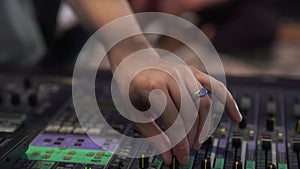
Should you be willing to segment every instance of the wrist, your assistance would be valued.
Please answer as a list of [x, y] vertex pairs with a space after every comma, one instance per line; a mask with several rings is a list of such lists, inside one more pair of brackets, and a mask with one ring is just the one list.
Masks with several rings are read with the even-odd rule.
[[114, 72], [114, 71], [122, 61], [125, 58], [131, 54], [137, 51], [151, 47], [151, 46], [148, 41], [144, 35], [137, 35], [123, 40], [117, 44], [109, 51], [108, 55], [112, 71]]

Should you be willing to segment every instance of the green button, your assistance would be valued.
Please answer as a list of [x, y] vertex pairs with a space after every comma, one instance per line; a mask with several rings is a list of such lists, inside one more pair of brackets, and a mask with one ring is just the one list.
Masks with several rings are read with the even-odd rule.
[[246, 164], [246, 169], [255, 169], [255, 162], [253, 161], [247, 161]]
[[224, 167], [224, 159], [222, 158], [218, 158], [216, 159], [215, 168], [218, 169], [223, 169]]
[[278, 169], [287, 169], [287, 164], [283, 164], [279, 163], [278, 165]]

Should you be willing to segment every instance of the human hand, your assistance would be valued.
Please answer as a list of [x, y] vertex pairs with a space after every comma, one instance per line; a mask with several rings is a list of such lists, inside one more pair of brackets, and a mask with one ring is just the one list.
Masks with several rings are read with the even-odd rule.
[[[208, 114], [211, 106], [211, 98], [207, 95], [196, 100], [192, 96], [196, 90], [203, 88], [203, 87], [220, 98], [225, 105], [228, 113], [231, 119], [236, 122], [240, 122], [242, 119], [235, 101], [228, 90], [221, 82], [191, 66], [187, 66], [180, 64], [173, 64], [156, 57], [149, 58], [148, 63], [152, 61], [163, 66], [164, 71], [160, 69], [152, 68], [145, 69], [136, 74], [130, 83], [129, 90], [129, 97], [133, 106], [140, 111], [146, 111], [155, 106], [155, 103], [164, 102], [161, 100], [151, 101], [151, 92], [159, 90], [164, 93], [166, 100], [166, 107], [161, 115], [152, 114], [148, 116], [153, 118], [154, 120], [146, 123], [133, 122], [135, 127], [147, 138], [159, 135], [164, 132], [155, 121], [153, 121], [158, 117], [164, 128], [169, 129], [176, 121], [178, 122], [170, 133], [165, 134], [165, 137], [159, 142], [152, 142], [157, 149], [163, 149], [171, 144], [176, 145], [171, 149], [163, 152], [162, 157], [166, 164], [170, 164], [172, 160], [172, 155], [175, 155], [181, 164], [187, 164], [189, 160], [190, 150], [191, 148], [196, 149], [200, 149], [199, 136], [208, 131], [203, 131], [205, 119], [208, 118]], [[199, 103], [199, 107], [196, 108], [197, 118], [191, 119], [192, 115], [188, 112], [179, 113], [182, 105], [181, 94], [186, 99], [191, 99]], [[122, 91], [122, 81], [129, 80], [124, 76], [115, 76], [116, 80]], [[179, 137], [176, 135], [185, 135], [181, 140], [175, 140]], [[222, 98], [222, 93], [226, 93], [226, 99]], [[191, 123], [195, 119], [195, 123], [190, 127]], [[183, 85], [177, 82], [183, 80]], [[188, 90], [182, 90], [182, 85]], [[120, 70], [126, 68], [121, 66]], [[127, 72], [131, 69], [127, 67]], [[187, 110], [194, 111], [191, 109], [185, 109]], [[121, 71], [126, 73], [126, 70]]]

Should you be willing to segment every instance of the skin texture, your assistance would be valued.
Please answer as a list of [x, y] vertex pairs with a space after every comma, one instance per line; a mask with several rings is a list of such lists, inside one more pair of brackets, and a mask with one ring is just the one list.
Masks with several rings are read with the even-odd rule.
[[[154, 69], [148, 69], [137, 74], [131, 83], [129, 94], [131, 101], [136, 108], [140, 110], [145, 110], [149, 108], [149, 103], [148, 98], [151, 91], [155, 89], [160, 89], [165, 93], [167, 100], [167, 105], [165, 110], [159, 119], [163, 124], [167, 128], [173, 124], [178, 114], [180, 106], [180, 96], [179, 89], [173, 77], [184, 77], [188, 87], [189, 80], [197, 80], [198, 89], [204, 87], [210, 92], [215, 93], [218, 97], [222, 92], [226, 92], [226, 100], [221, 100], [225, 105], [230, 118], [236, 122], [240, 122], [242, 118], [236, 105], [236, 103], [227, 89], [222, 83], [193, 67], [176, 65], [167, 65], [166, 68], [171, 72], [172, 76], [160, 70]], [[96, 30], [102, 26], [120, 17], [133, 13], [129, 3], [123, 0], [67, 0], [75, 10], [82, 21], [90, 30]], [[188, 164], [189, 158], [190, 148], [199, 149], [198, 139], [204, 123], [200, 121], [206, 116], [211, 103], [209, 96], [204, 96], [196, 101], [200, 101], [199, 114], [195, 124], [190, 132], [172, 149], [162, 154], [165, 163], [170, 164], [172, 159], [172, 155], [175, 155], [181, 164]], [[125, 40], [113, 47], [109, 54], [109, 59], [113, 73], [123, 59], [132, 53], [147, 48], [151, 47], [144, 36], [140, 35]], [[163, 0], [159, 6], [155, 3], [159, 1], [131, 0], [132, 8], [136, 11], [147, 11], [146, 7], [148, 3], [152, 3], [152, 8], [161, 11], [165, 11], [174, 14], [197, 7], [205, 6], [205, 3], [200, 0], [188, 0], [184, 6], [182, 0], [176, 0], [177, 5], [172, 4], [172, 8], [168, 8], [172, 0]], [[135, 123], [136, 128], [146, 137], [154, 136], [163, 132], [154, 121], [150, 123]], [[180, 126], [178, 126], [178, 131], [185, 132], [185, 125], [189, 121], [181, 116]], [[165, 140], [162, 140], [162, 144], [172, 141], [172, 136], [166, 136]], [[139, 28], [138, 23], [129, 23], [131, 28]], [[160, 58], [153, 54], [153, 60], [160, 62]], [[211, 83], [216, 86], [216, 90], [212, 92]], [[127, 31], [123, 28], [121, 30], [116, 29], [115, 31]], [[122, 85], [122, 79], [118, 83]], [[206, 2], [208, 6], [210, 3]], [[122, 70], [125, 72], [128, 70]]]

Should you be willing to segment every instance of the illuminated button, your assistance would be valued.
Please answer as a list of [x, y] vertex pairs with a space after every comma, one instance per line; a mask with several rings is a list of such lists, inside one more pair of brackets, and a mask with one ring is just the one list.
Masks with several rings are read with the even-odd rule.
[[3, 132], [9, 132], [10, 133], [16, 131], [16, 129], [19, 127], [16, 125], [11, 125], [7, 126], [0, 126], [0, 131]]
[[148, 169], [149, 167], [149, 159], [147, 156], [146, 158], [144, 154], [142, 154], [142, 156], [139, 160], [139, 168], [142, 169]]
[[71, 160], [72, 158], [72, 156], [64, 156], [64, 160]]
[[297, 120], [296, 128], [296, 132], [300, 134], [300, 120]]
[[266, 168], [269, 169], [276, 169], [276, 166], [273, 164], [269, 164], [269, 166], [268, 164]]
[[59, 132], [61, 133], [65, 133], [66, 134], [71, 133], [74, 128], [71, 126], [64, 126], [60, 128]]
[[94, 135], [99, 135], [102, 130], [103, 129], [97, 128], [92, 128], [88, 130], [87, 133], [87, 134]]
[[89, 152], [85, 155], [88, 156], [94, 156], [94, 153], [93, 152]]
[[58, 148], [61, 150], [64, 150], [68, 148], [66, 146], [62, 146]]
[[211, 169], [211, 163], [209, 159], [203, 159], [201, 162], [201, 169]]
[[242, 162], [240, 161], [235, 161], [233, 165], [233, 169], [243, 169]]
[[97, 155], [102, 155], [102, 156], [106, 153], [104, 152], [97, 152], [96, 156]]
[[226, 128], [221, 128], [220, 131], [222, 135], [225, 135], [226, 133]]
[[45, 131], [48, 132], [57, 132], [59, 130], [60, 126], [61, 125], [50, 125], [46, 127]]
[[41, 153], [37, 151], [34, 152], [32, 152], [32, 155], [39, 155]]
[[85, 130], [81, 127], [76, 127], [73, 131], [74, 134], [85, 134]]
[[278, 139], [281, 140], [283, 139], [283, 133], [282, 132], [278, 132], [277, 136], [278, 134]]
[[93, 158], [98, 159], [100, 159], [104, 156], [102, 155], [97, 155]]
[[252, 137], [253, 137], [255, 132], [253, 131], [255, 130], [249, 130], [249, 136]]
[[56, 151], [52, 150], [47, 150], [46, 153], [48, 154], [52, 154]]
[[179, 163], [176, 157], [174, 155], [172, 158], [171, 166], [170, 164], [170, 169], [179, 169]]
[[47, 155], [43, 155], [42, 158], [47, 159], [51, 157], [50, 155], [46, 154]]
[[73, 155], [77, 153], [74, 151], [70, 151], [66, 154], [71, 155]]

